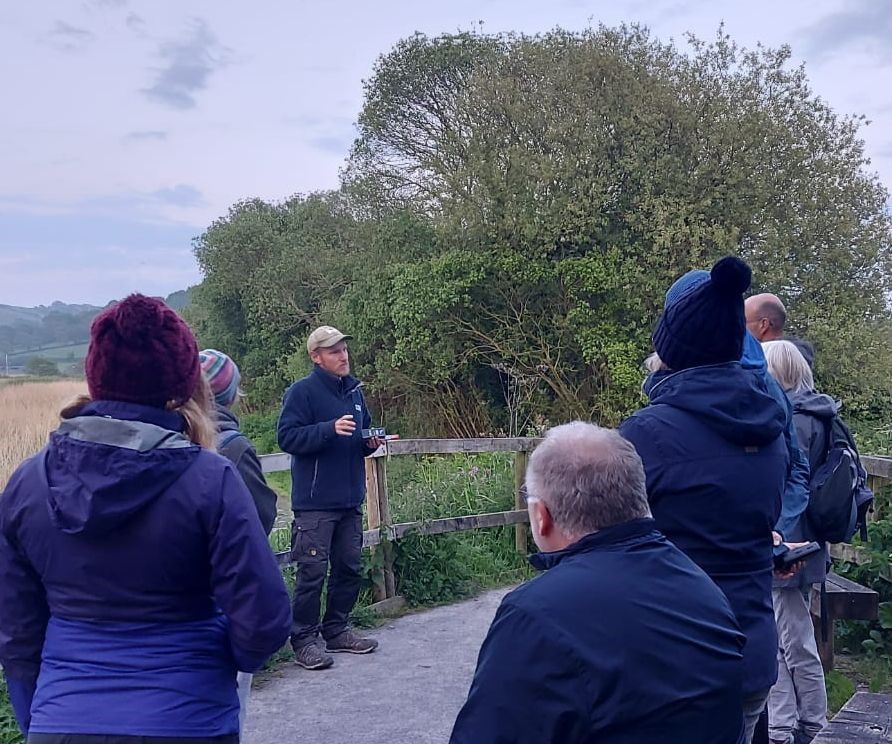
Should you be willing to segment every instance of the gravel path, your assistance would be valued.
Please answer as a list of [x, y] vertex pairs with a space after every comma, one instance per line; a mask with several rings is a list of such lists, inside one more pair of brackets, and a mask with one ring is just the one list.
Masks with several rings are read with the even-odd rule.
[[290, 664], [263, 681], [252, 693], [244, 739], [247, 744], [430, 744], [447, 742], [454, 719], [464, 701], [474, 670], [479, 647], [506, 589], [491, 591], [474, 599], [401, 617], [367, 633], [381, 642], [378, 651], [367, 656], [335, 654], [335, 665], [327, 670], [311, 672]]

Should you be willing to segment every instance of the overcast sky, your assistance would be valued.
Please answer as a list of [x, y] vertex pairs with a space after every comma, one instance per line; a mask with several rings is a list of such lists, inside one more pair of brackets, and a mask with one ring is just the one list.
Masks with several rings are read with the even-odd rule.
[[484, 31], [545, 31], [557, 26], [578, 30], [590, 24], [640, 21], [660, 38], [682, 40], [685, 30], [710, 39], [723, 19], [732, 38], [746, 45], [791, 43], [796, 61], [805, 61], [814, 89], [842, 113], [864, 113], [873, 122], [863, 132], [874, 167], [887, 185], [892, 184], [892, 3], [885, 0], [501, 0], [398, 0], [254, 0], [250, 3], [227, 0], [44, 0], [0, 4], [0, 304], [35, 305], [53, 301], [103, 303], [134, 290], [163, 295], [200, 280], [189, 241], [237, 200], [254, 196], [277, 201], [297, 192], [335, 187], [361, 104], [363, 83], [378, 55], [415, 30], [431, 34], [470, 29], [482, 21]]

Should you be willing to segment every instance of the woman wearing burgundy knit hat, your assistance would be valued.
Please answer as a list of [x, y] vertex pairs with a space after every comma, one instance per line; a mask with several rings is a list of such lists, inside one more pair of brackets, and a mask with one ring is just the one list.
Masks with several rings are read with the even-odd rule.
[[252, 672], [288, 640], [291, 622], [289, 598], [250, 496], [231, 463], [213, 452], [215, 428], [209, 416], [210, 394], [200, 370], [196, 341], [187, 325], [161, 301], [135, 294], [103, 311], [93, 323], [85, 370], [90, 394], [62, 412], [62, 423], [43, 450], [17, 468], [0, 500], [0, 656], [16, 716], [29, 741], [44, 744], [94, 742], [97, 734], [107, 743], [154, 739], [233, 743], [238, 741], [237, 670]]
[[669, 291], [665, 308], [653, 336], [654, 347], [665, 369], [653, 373], [644, 386], [651, 403], [624, 422], [618, 430], [635, 445], [645, 467], [648, 497], [657, 527], [711, 577], [725, 594], [746, 637], [742, 705], [745, 742], [749, 742], [777, 673], [777, 636], [772, 605], [773, 530], [779, 515], [788, 469], [787, 446], [783, 434], [787, 414], [771, 392], [763, 376], [741, 365], [745, 328], [743, 293], [750, 285], [751, 269], [740, 260], [729, 256], [718, 262], [706, 276], [683, 276]]

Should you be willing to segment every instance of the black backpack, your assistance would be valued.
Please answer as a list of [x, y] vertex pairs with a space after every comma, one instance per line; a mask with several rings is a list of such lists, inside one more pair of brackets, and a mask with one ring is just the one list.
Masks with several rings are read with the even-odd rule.
[[866, 484], [866, 472], [861, 464], [855, 443], [847, 427], [837, 415], [830, 418], [818, 418], [824, 426], [826, 441], [825, 455], [821, 464], [811, 474], [809, 486], [809, 502], [806, 514], [814, 539], [823, 542], [836, 543], [849, 542], [859, 529], [862, 539], [867, 539], [866, 518], [872, 507], [874, 496]]

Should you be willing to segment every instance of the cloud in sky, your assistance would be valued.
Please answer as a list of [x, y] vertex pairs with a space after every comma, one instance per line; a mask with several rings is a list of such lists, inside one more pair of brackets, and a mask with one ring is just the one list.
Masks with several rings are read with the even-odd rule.
[[138, 36], [142, 36], [145, 35], [146, 27], [146, 22], [144, 18], [136, 13], [132, 12], [127, 15], [125, 22], [127, 26], [132, 32]]
[[84, 212], [52, 215], [0, 210], [0, 255], [9, 270], [0, 270], [0, 296], [6, 304], [31, 305], [55, 301], [80, 302], [86, 299], [103, 303], [134, 291], [162, 296], [195, 283], [199, 277], [191, 252], [191, 240], [203, 230], [198, 226], [145, 221], [137, 215], [122, 213], [112, 216]]
[[131, 132], [124, 136], [124, 142], [166, 141], [168, 135], [167, 131], [157, 130], [141, 130]]
[[164, 64], [156, 70], [154, 83], [141, 91], [151, 99], [173, 109], [186, 110], [196, 107], [196, 95], [206, 88], [212, 74], [228, 63], [229, 51], [219, 43], [205, 21], [196, 18], [187, 37], [181, 40], [162, 42], [158, 54]]
[[151, 196], [166, 204], [183, 208], [201, 206], [206, 203], [203, 196], [198, 189], [186, 184], [179, 184], [175, 186], [161, 189], [154, 191]]
[[78, 27], [60, 20], [55, 22], [49, 33], [49, 39], [52, 46], [60, 51], [72, 53], [82, 51], [94, 40], [95, 36], [92, 32], [84, 28]]
[[305, 141], [310, 145], [321, 152], [346, 158], [357, 135], [352, 119], [342, 116], [304, 115], [298, 116], [285, 117], [284, 121], [288, 126], [292, 126], [301, 132]]
[[188, 209], [205, 205], [207, 201], [201, 191], [191, 185], [180, 183], [150, 192], [128, 191], [90, 197], [72, 206], [71, 211], [85, 209], [88, 214], [101, 215], [111, 215], [121, 212], [128, 214], [134, 219], [165, 223], [169, 218], [164, 215], [172, 210], [164, 208]]
[[892, 36], [892, 7], [889, 3], [875, 0], [848, 0], [840, 9], [825, 16], [803, 30], [802, 35], [805, 45], [806, 51], [820, 61], [842, 51], [860, 51], [869, 53], [885, 64], [892, 62], [892, 45], [888, 42]]

